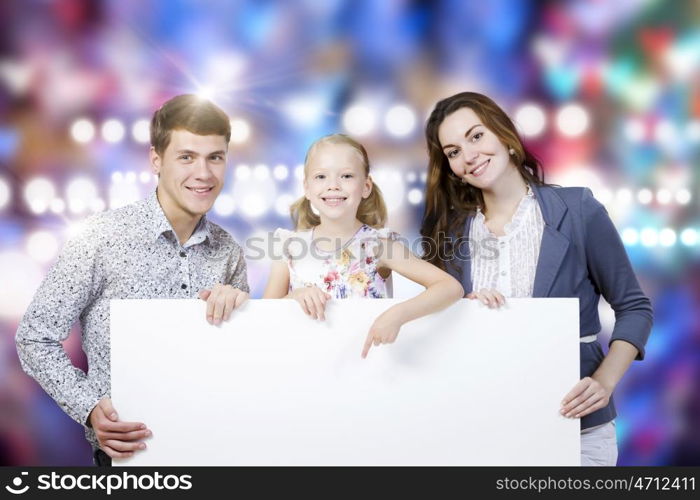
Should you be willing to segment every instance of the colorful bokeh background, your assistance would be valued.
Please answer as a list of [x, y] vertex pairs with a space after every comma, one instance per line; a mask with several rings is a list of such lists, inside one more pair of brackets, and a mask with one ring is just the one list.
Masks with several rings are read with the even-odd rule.
[[[155, 109], [175, 94], [195, 92], [214, 100], [232, 116], [233, 133], [227, 184], [210, 217], [231, 231], [239, 242], [279, 227], [289, 227], [288, 206], [300, 193], [300, 163], [309, 144], [323, 134], [341, 131], [360, 139], [369, 149], [376, 181], [386, 194], [392, 228], [416, 239], [422, 210], [426, 165], [423, 124], [435, 101], [459, 91], [472, 90], [490, 95], [513, 116], [529, 146], [541, 157], [549, 182], [588, 186], [607, 207], [622, 236], [643, 288], [654, 301], [655, 323], [644, 362], [635, 362], [616, 391], [621, 465], [700, 464], [700, 239], [698, 163], [700, 156], [700, 2], [647, 0], [529, 1], [513, 0], [357, 1], [4, 0], [0, 10], [0, 465], [88, 465], [92, 459], [82, 431], [19, 367], [13, 336], [31, 297], [65, 241], [88, 215], [140, 199], [153, 189], [156, 181], [148, 168], [148, 120]], [[261, 296], [267, 273], [266, 261], [250, 260], [249, 275], [253, 298]], [[75, 363], [85, 367], [77, 326], [65, 346]], [[615, 315], [602, 302], [603, 342], [609, 336]]]

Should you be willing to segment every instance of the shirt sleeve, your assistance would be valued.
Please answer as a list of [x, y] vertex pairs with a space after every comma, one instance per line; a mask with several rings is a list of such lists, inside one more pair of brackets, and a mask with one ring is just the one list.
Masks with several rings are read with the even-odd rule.
[[20, 323], [16, 335], [16, 345], [21, 366], [28, 375], [34, 378], [68, 415], [82, 425], [86, 425], [89, 414], [100, 399], [105, 396], [95, 381], [86, 373], [73, 365], [61, 343], [69, 336], [73, 324], [99, 294], [102, 286], [102, 279], [98, 270], [98, 243], [94, 221], [88, 221], [86, 230], [68, 242], [41, 284]]
[[597, 289], [611, 306], [615, 313], [616, 320], [610, 341], [623, 340], [635, 346], [639, 352], [637, 359], [642, 360], [645, 355], [645, 346], [650, 333], [653, 321], [653, 313], [650, 300], [643, 292], [635, 275], [621, 239], [605, 208], [594, 198], [590, 189], [585, 189], [582, 198], [582, 213], [584, 218], [586, 254], [589, 273]]
[[235, 257], [235, 264], [229, 284], [235, 288], [248, 293], [250, 292], [247, 276], [247, 265], [245, 259], [244, 252], [238, 244], [234, 244], [237, 251], [237, 257]]

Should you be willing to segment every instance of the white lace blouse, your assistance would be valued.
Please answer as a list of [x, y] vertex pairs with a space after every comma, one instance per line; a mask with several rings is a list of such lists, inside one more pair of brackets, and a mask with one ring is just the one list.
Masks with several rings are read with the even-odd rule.
[[528, 192], [521, 200], [510, 222], [504, 226], [505, 236], [496, 236], [486, 227], [484, 215], [479, 210], [472, 220], [469, 236], [473, 250], [472, 255], [471, 275], [474, 292], [485, 288], [498, 290], [506, 297], [514, 298], [531, 297], [544, 227], [544, 222], [539, 205], [529, 185]]

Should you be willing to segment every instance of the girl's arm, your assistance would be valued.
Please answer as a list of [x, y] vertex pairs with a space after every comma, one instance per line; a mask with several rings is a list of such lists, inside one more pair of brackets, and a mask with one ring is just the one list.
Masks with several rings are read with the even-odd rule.
[[389, 308], [376, 319], [367, 337], [362, 355], [365, 358], [371, 346], [384, 343], [392, 343], [398, 334], [401, 326], [410, 321], [444, 309], [464, 296], [464, 291], [460, 283], [447, 273], [413, 255], [408, 248], [398, 241], [382, 239], [384, 244], [379, 259], [378, 267], [390, 269], [423, 286], [427, 289], [415, 297], [402, 302]]
[[285, 261], [280, 259], [273, 259], [270, 274], [263, 296], [264, 299], [277, 299], [287, 297], [289, 286], [289, 270]]

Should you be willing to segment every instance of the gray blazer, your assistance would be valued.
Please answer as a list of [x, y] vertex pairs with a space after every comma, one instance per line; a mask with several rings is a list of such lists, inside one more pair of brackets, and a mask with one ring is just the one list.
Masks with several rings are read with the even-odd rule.
[[[645, 345], [652, 327], [653, 315], [650, 301], [640, 288], [619, 235], [606, 210], [593, 196], [589, 188], [568, 188], [532, 185], [533, 190], [540, 207], [545, 224], [533, 288], [533, 297], [575, 297], [579, 298], [580, 322], [580, 337], [598, 333], [601, 328], [598, 312], [598, 303], [601, 294], [615, 311], [616, 320], [610, 341], [623, 340], [635, 346], [639, 352], [637, 359], [644, 359]], [[592, 375], [603, 360], [604, 354], [600, 342], [580, 343], [581, 355], [581, 378]], [[472, 292], [470, 252], [460, 249], [459, 256], [467, 256], [446, 262], [447, 271], [460, 281], [466, 293]], [[605, 423], [617, 417], [612, 398], [608, 406], [582, 418], [582, 429]], [[465, 223], [464, 239], [468, 240], [469, 230], [473, 216], [468, 216]]]

